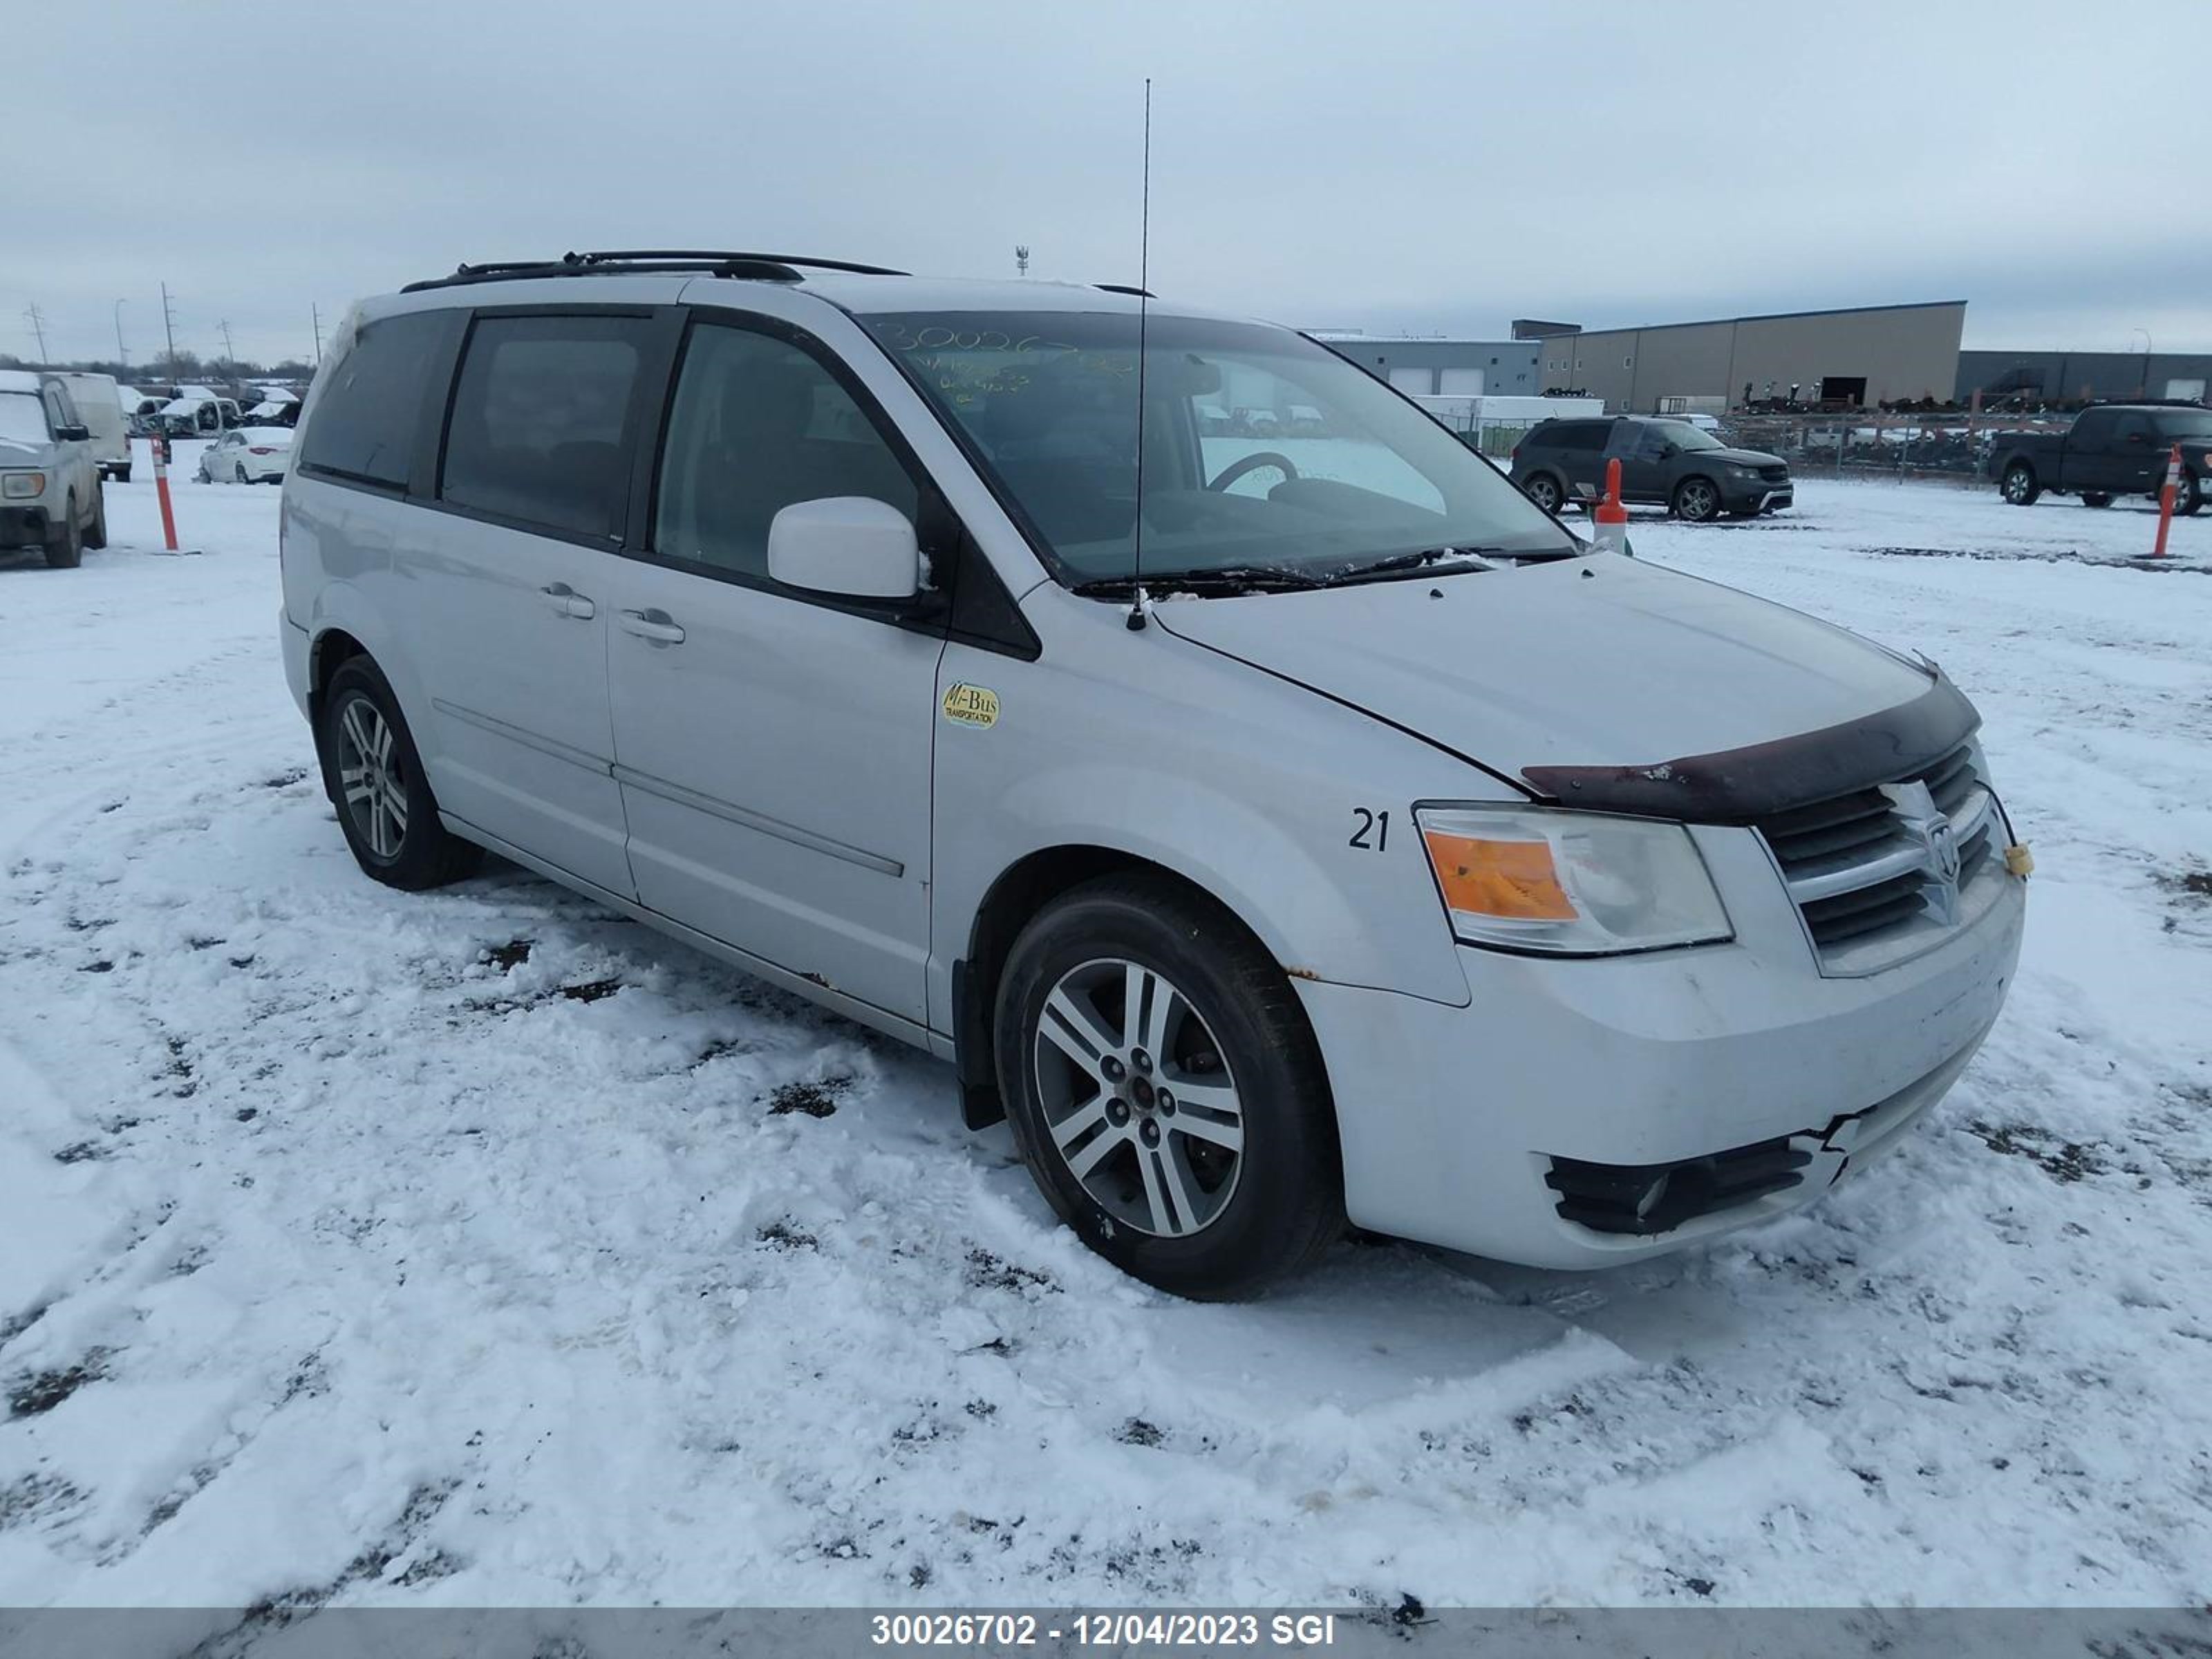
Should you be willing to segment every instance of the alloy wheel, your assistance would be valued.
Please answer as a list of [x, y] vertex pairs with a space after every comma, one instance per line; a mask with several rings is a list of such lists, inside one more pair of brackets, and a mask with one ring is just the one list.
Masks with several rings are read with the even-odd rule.
[[343, 802], [357, 831], [377, 859], [386, 862], [398, 857], [407, 832], [407, 793], [391, 726], [375, 704], [365, 696], [355, 696], [342, 708], [337, 724], [339, 781]]
[[1044, 1001], [1034, 1040], [1034, 1069], [1046, 1127], [1057, 1155], [1089, 1196], [1118, 1224], [1152, 1236], [1186, 1238], [1218, 1218], [1234, 1194], [1243, 1159], [1244, 1115], [1237, 1085], [1212, 1033], [1188, 997], [1163, 975], [1122, 957], [1085, 962], [1063, 975]]
[[1678, 510], [1683, 518], [1694, 521], [1702, 521], [1713, 516], [1717, 506], [1717, 494], [1710, 484], [1693, 479], [1682, 486], [1678, 499]]

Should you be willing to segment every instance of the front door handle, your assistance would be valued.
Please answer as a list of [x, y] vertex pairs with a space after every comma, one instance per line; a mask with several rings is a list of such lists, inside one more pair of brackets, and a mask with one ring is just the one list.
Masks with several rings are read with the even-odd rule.
[[654, 609], [644, 611], [625, 610], [621, 612], [621, 624], [625, 630], [658, 644], [681, 644], [686, 638], [685, 630], [671, 618], [665, 611]]
[[566, 582], [555, 582], [539, 590], [557, 614], [577, 619], [590, 619], [596, 616], [596, 606], [590, 598], [577, 593]]

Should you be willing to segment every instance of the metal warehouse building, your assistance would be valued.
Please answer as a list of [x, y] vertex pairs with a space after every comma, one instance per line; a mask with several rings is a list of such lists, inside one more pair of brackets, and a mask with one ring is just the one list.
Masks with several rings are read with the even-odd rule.
[[1517, 319], [1514, 336], [1540, 346], [1540, 390], [1576, 391], [1603, 398], [1611, 410], [1656, 413], [1674, 398], [1693, 401], [1672, 407], [1725, 408], [1750, 400], [1789, 397], [1860, 404], [1951, 396], [1959, 380], [1966, 301], [1946, 301], [1759, 315], [1625, 329], [1585, 330], [1575, 325]]
[[1955, 388], [1956, 399], [1965, 404], [1978, 391], [1985, 404], [2020, 393], [2033, 403], [2150, 398], [2203, 400], [2212, 387], [2212, 354], [1981, 350], [1961, 351]]
[[1543, 388], [1537, 365], [1540, 353], [1536, 343], [1526, 339], [1488, 340], [1385, 337], [1331, 331], [1315, 331], [1314, 337], [1408, 395], [1537, 395]]

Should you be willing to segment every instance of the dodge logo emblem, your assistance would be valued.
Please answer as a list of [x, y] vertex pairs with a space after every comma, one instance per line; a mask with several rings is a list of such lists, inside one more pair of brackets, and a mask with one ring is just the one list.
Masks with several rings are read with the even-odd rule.
[[1938, 879], [1948, 885], [1956, 886], [1960, 871], [1960, 855], [1955, 832], [1948, 819], [1939, 819], [1928, 825], [1927, 834], [1930, 866]]

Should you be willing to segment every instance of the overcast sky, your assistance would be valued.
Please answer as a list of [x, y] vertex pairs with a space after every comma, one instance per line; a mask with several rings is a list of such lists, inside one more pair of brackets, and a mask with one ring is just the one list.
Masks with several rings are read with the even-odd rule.
[[2212, 350], [2212, 12], [2062, 2], [1503, 3], [1218, 0], [728, 3], [240, 0], [217, 6], [18, 0], [8, 47], [12, 137], [0, 200], [0, 350], [35, 354], [25, 307], [40, 306], [54, 358], [112, 354], [117, 313], [133, 362], [161, 348], [161, 281], [172, 291], [178, 347], [218, 356], [224, 319], [242, 357], [308, 356], [312, 314], [459, 263], [627, 245], [754, 248], [860, 258], [932, 273], [1012, 276], [1015, 243], [1031, 246], [1034, 274], [1098, 282], [1136, 279], [1142, 79], [1154, 77], [1152, 279], [1161, 294], [1304, 325], [1487, 336], [1523, 314], [1606, 325], [1820, 307], [1965, 297], [1967, 346]]

